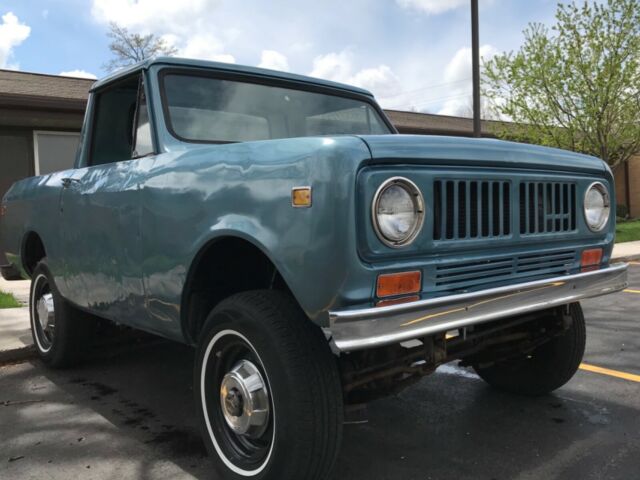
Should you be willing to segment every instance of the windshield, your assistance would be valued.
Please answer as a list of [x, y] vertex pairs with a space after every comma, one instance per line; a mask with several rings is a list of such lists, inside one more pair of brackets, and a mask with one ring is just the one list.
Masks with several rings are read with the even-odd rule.
[[372, 104], [361, 100], [307, 91], [183, 73], [169, 73], [162, 77], [164, 105], [168, 125], [174, 135], [183, 140], [201, 142], [236, 142], [307, 136], [353, 134], [385, 134], [392, 133]]

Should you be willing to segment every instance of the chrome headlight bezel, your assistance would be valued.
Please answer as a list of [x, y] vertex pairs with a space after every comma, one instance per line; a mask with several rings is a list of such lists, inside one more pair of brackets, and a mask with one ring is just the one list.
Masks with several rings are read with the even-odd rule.
[[[371, 209], [372, 223], [377, 236], [382, 243], [391, 248], [399, 248], [411, 245], [421, 231], [424, 223], [425, 211], [425, 204], [423, 195], [418, 186], [410, 180], [404, 177], [391, 177], [384, 181], [377, 190], [373, 198]], [[410, 196], [412, 200], [415, 214], [415, 220], [412, 227], [402, 239], [398, 240], [390, 238], [383, 232], [378, 216], [378, 208], [380, 200], [386, 191], [393, 186], [398, 186], [404, 189]]]
[[[583, 201], [583, 210], [585, 222], [590, 231], [595, 233], [602, 232], [608, 224], [611, 216], [611, 202], [608, 188], [601, 182], [594, 182], [586, 189]], [[603, 213], [599, 222], [595, 224], [590, 223], [587, 213], [587, 198], [590, 192], [595, 189], [599, 192], [603, 199]]]

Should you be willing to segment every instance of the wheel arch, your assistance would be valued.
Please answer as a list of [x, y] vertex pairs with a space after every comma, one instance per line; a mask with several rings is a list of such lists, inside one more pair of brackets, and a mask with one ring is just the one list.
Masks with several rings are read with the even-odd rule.
[[293, 293], [277, 265], [272, 259], [263, 244], [238, 232], [225, 232], [207, 240], [199, 249], [189, 267], [181, 298], [180, 320], [184, 337], [190, 343], [197, 342], [205, 320], [212, 308], [225, 298], [239, 292], [257, 289], [274, 289], [289, 292], [295, 300]]
[[23, 270], [31, 277], [33, 271], [40, 260], [46, 256], [46, 250], [41, 236], [35, 230], [28, 230], [23, 236], [20, 251], [20, 258]]

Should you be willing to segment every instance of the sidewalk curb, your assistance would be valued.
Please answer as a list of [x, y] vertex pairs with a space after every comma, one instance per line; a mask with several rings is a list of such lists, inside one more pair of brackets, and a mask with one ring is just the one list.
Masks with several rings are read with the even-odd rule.
[[0, 351], [0, 366], [7, 363], [15, 362], [19, 361], [28, 360], [36, 357], [36, 353], [35, 349], [33, 345], [29, 345], [20, 348], [2, 351]]

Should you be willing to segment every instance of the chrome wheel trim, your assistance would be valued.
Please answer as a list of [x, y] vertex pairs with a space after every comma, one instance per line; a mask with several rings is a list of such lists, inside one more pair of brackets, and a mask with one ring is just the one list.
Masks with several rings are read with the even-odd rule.
[[41, 295], [37, 302], [36, 307], [39, 322], [43, 331], [46, 331], [49, 326], [55, 325], [55, 311], [53, 299], [53, 295], [49, 293]]
[[[207, 366], [214, 347], [218, 341], [228, 335], [236, 336], [245, 342], [262, 365], [263, 363], [259, 355], [253, 346], [245, 336], [231, 329], [227, 329], [219, 332], [212, 338], [207, 347], [202, 362], [203, 367], [201, 370], [200, 387], [201, 391], [201, 402], [203, 410], [206, 427], [215, 449], [219, 457], [230, 470], [239, 475], [246, 477], [251, 477], [260, 474], [267, 466], [272, 455], [275, 442], [276, 420], [275, 412], [273, 409], [270, 413], [273, 423], [273, 432], [269, 450], [263, 462], [258, 468], [251, 470], [247, 470], [240, 468], [231, 461], [224, 453], [214, 433], [207, 408], [206, 389]], [[270, 384], [267, 371], [265, 369], [266, 385]]]
[[258, 438], [264, 434], [268, 426], [270, 412], [268, 388], [258, 368], [248, 360], [241, 360], [233, 369], [224, 376], [220, 389], [220, 402], [225, 420], [230, 428], [238, 435], [245, 435], [251, 438]]
[[31, 320], [34, 336], [38, 349], [43, 353], [48, 353], [52, 348], [54, 339], [55, 319], [55, 313], [53, 297], [50, 291], [48, 279], [45, 274], [41, 274], [33, 280], [33, 286], [30, 300]]

